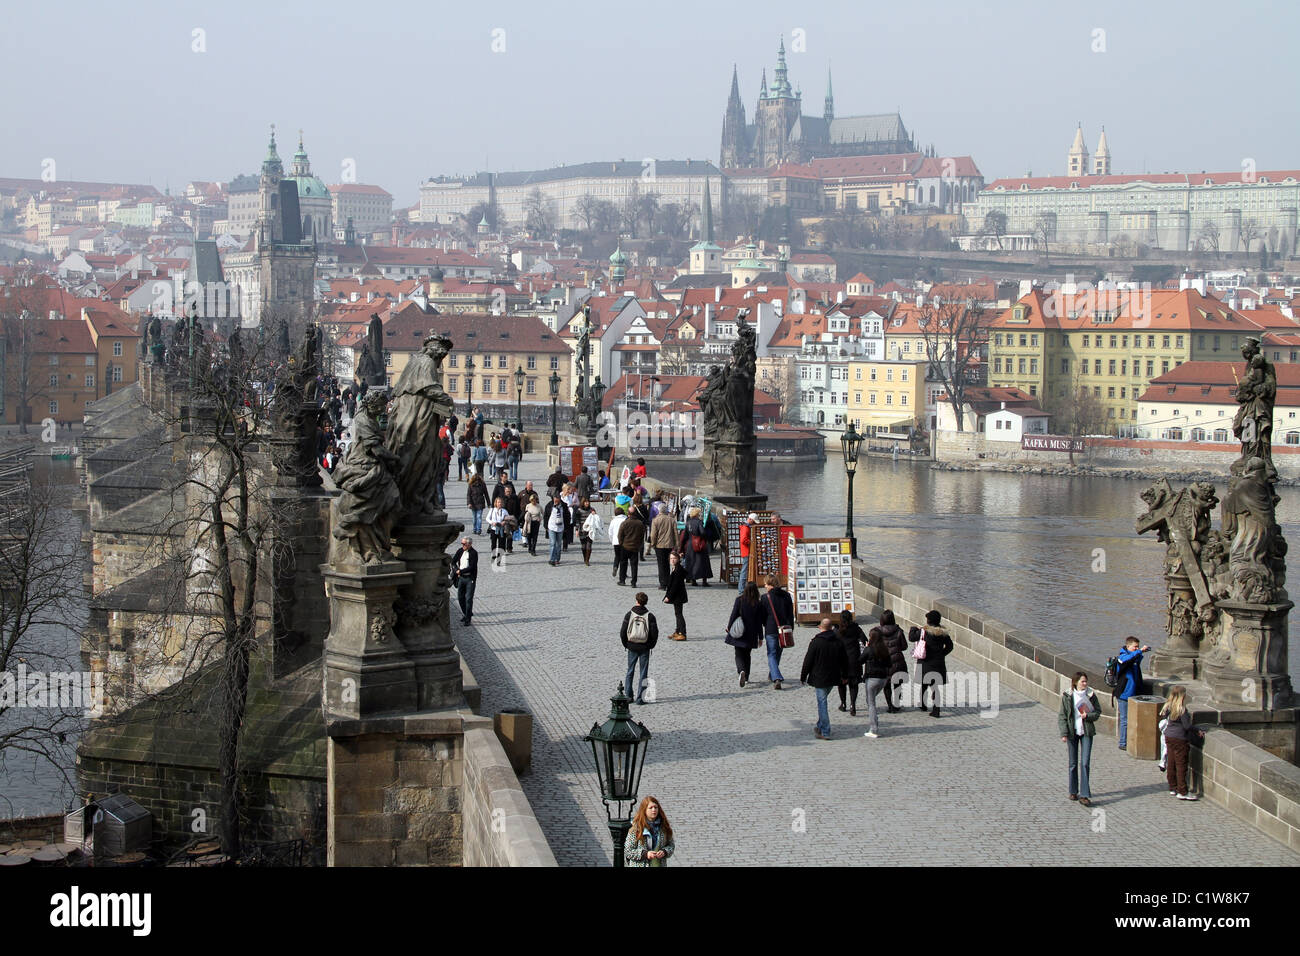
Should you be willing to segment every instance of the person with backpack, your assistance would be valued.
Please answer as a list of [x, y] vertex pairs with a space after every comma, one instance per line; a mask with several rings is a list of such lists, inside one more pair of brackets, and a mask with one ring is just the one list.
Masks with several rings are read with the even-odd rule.
[[475, 443], [472, 452], [472, 460], [475, 472], [481, 477], [484, 475], [489, 458], [488, 450], [480, 438]]
[[946, 656], [952, 652], [954, 646], [950, 636], [941, 625], [941, 615], [936, 609], [926, 613], [926, 624], [924, 628], [912, 627], [907, 639], [916, 646], [913, 650], [913, 658], [919, 661], [921, 691], [919, 709], [926, 710], [925, 699], [928, 690], [932, 695], [930, 716], [937, 719], [940, 715], [939, 703], [941, 694], [940, 687], [946, 683]]
[[1095, 724], [1100, 715], [1100, 705], [1094, 692], [1089, 689], [1087, 676], [1082, 672], [1075, 672], [1070, 689], [1063, 692], [1058, 717], [1058, 727], [1062, 741], [1068, 744], [1068, 798], [1086, 807], [1091, 806], [1090, 779], [1090, 759], [1095, 731]]
[[522, 438], [517, 426], [511, 433], [507, 450], [510, 475], [511, 479], [517, 481], [519, 464], [522, 458]]
[[586, 496], [580, 496], [577, 503], [572, 512], [573, 518], [573, 526], [577, 532], [583, 560], [585, 566], [590, 566], [590, 559], [594, 544], [594, 534], [599, 532], [601, 525], [599, 517]]
[[1144, 653], [1150, 651], [1149, 645], [1139, 646], [1139, 639], [1130, 635], [1125, 639], [1124, 648], [1108, 664], [1107, 670], [1108, 682], [1115, 681], [1111, 686], [1116, 688], [1114, 695], [1117, 702], [1118, 722], [1118, 746], [1120, 750], [1127, 750], [1128, 701], [1131, 697], [1141, 694], [1144, 684], [1141, 671], [1141, 664]]
[[758, 645], [763, 629], [763, 612], [756, 583], [749, 582], [742, 593], [735, 598], [727, 626], [726, 643], [734, 648], [736, 668], [741, 689], [746, 686], [751, 665], [752, 650]]
[[1170, 788], [1170, 794], [1186, 801], [1197, 801], [1197, 794], [1188, 792], [1188, 770], [1191, 734], [1195, 733], [1203, 740], [1205, 733], [1193, 727], [1191, 715], [1186, 705], [1186, 686], [1176, 685], [1170, 691], [1159, 715], [1166, 720], [1163, 732], [1167, 753], [1166, 778]]
[[829, 740], [831, 727], [828, 710], [828, 700], [832, 689], [848, 678], [849, 664], [829, 618], [822, 618], [817, 633], [810, 642], [806, 652], [801, 672], [801, 681], [806, 685], [814, 687], [816, 694], [818, 718], [815, 728], [815, 740]]
[[[621, 630], [621, 642], [628, 652], [627, 667], [624, 683], [625, 692], [638, 704], [645, 704], [644, 691], [647, 684], [650, 653], [657, 643], [658, 629], [655, 617], [647, 608], [648, 596], [645, 592], [636, 592], [634, 606], [626, 613]], [[633, 684], [634, 672], [639, 663], [641, 684]]]
[[670, 567], [663, 602], [673, 607], [675, 618], [675, 630], [670, 639], [682, 641], [686, 640], [686, 625], [683, 613], [683, 605], [688, 602], [685, 572], [681, 564], [680, 556], [673, 550], [669, 555], [669, 563]]
[[791, 594], [779, 586], [779, 580], [775, 574], [769, 574], [765, 581], [766, 592], [762, 604], [764, 615], [763, 633], [766, 646], [769, 677], [775, 690], [782, 690], [783, 678], [779, 665], [784, 646], [793, 646], [794, 605]]
[[881, 612], [878, 627], [890, 658], [886, 684], [884, 688], [887, 713], [896, 713], [901, 710], [898, 701], [902, 684], [907, 682], [909, 671], [906, 659], [907, 639], [903, 631], [896, 623], [893, 611], [888, 608]]
[[879, 736], [878, 716], [876, 698], [883, 689], [886, 694], [886, 701], [889, 701], [889, 680], [892, 663], [892, 655], [889, 647], [885, 640], [882, 627], [878, 625], [870, 630], [865, 647], [862, 650], [860, 656], [866, 683], [865, 692], [869, 721], [869, 728], [864, 737], [875, 739]]
[[700, 586], [708, 587], [712, 572], [708, 550], [709, 546], [704, 523], [701, 519], [701, 512], [699, 507], [690, 509], [679, 540], [678, 549], [683, 556], [687, 577], [693, 585], [699, 582]]

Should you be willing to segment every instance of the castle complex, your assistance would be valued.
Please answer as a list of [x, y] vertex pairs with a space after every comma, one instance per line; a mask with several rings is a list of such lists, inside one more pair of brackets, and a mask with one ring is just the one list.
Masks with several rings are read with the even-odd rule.
[[913, 136], [906, 131], [899, 113], [835, 117], [832, 88], [829, 70], [823, 112], [821, 117], [803, 114], [801, 92], [790, 85], [782, 40], [772, 86], [768, 86], [764, 70], [753, 124], [746, 123], [746, 112], [739, 93], [738, 75], [735, 69], [723, 124], [720, 161], [721, 168], [768, 167], [788, 162], [803, 163], [815, 158], [909, 153], [917, 151]]

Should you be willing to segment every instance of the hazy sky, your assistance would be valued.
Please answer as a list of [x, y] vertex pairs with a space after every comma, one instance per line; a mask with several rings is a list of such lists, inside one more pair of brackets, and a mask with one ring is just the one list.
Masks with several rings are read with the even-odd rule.
[[430, 176], [624, 158], [718, 158], [722, 118], [734, 61], [751, 122], [762, 66], [771, 80], [778, 39], [785, 36], [791, 82], [803, 88], [805, 112], [821, 115], [828, 62], [833, 67], [836, 114], [900, 111], [906, 125], [941, 154], [971, 154], [986, 177], [1061, 174], [1076, 123], [1082, 121], [1090, 152], [1105, 124], [1116, 172], [1235, 170], [1249, 157], [1262, 169], [1300, 168], [1300, 135], [1291, 62], [1300, 21], [1300, 4], [1095, 1], [1070, 5], [1032, 0], [997, 3], [705, 2], [458, 3], [315, 0], [310, 3], [215, 1], [8, 3], [0, 31], [0, 57], [8, 85], [0, 141], [0, 176], [40, 177], [42, 160], [54, 158], [58, 179], [149, 182], [160, 187], [257, 171], [273, 121], [287, 164], [301, 126], [315, 173], [337, 183], [344, 160], [355, 160], [358, 181], [384, 185], [402, 206], [418, 199], [418, 182]]

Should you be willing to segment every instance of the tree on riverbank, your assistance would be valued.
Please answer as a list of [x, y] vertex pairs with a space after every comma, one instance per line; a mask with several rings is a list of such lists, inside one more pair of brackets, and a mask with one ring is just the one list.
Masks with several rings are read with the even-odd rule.
[[[1070, 436], [1076, 438], [1104, 433], [1108, 427], [1107, 412], [1095, 390], [1097, 386], [1089, 387], [1083, 383], [1076, 368], [1071, 384], [1059, 388], [1055, 395], [1048, 396], [1043, 403], [1044, 408], [1051, 416], [1051, 429], [1053, 434]], [[1074, 464], [1074, 451], [1070, 450], [1070, 463]]]
[[927, 302], [921, 309], [917, 322], [923, 337], [928, 364], [927, 381], [942, 383], [954, 413], [958, 431], [963, 431], [963, 409], [968, 388], [983, 384], [986, 369], [989, 333], [988, 321], [983, 310], [968, 302]]
[[69, 518], [53, 484], [31, 484], [27, 475], [26, 452], [0, 457], [0, 771], [18, 772], [7, 764], [7, 758], [30, 757], [55, 769], [70, 785], [71, 741], [83, 727], [92, 687], [86, 687], [78, 654], [84, 613], [73, 596], [80, 593], [83, 558], [77, 524]]

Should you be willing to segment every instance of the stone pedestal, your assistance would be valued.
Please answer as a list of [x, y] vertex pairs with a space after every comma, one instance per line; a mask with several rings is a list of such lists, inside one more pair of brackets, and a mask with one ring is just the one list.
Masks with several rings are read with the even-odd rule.
[[394, 529], [395, 552], [411, 574], [410, 582], [398, 588], [398, 599], [394, 606], [395, 616], [394, 631], [414, 667], [417, 689], [416, 710], [423, 711], [458, 706], [462, 696], [462, 677], [459, 654], [450, 635], [449, 557], [446, 548], [464, 528], [463, 524], [446, 522], [444, 513], [438, 512], [423, 523], [411, 523]]
[[1198, 658], [1201, 652], [1199, 639], [1204, 628], [1196, 613], [1197, 598], [1187, 575], [1180, 573], [1167, 573], [1166, 578], [1170, 604], [1167, 628], [1170, 638], [1153, 657], [1150, 667], [1151, 676], [1187, 681], [1201, 678], [1201, 669]]
[[740, 503], [732, 506], [749, 508], [762, 507], [754, 501], [766, 502], [766, 497], [756, 494], [756, 443], [752, 438], [747, 441], [739, 442], [706, 440], [701, 461], [701, 477], [699, 491], [721, 502], [735, 501]]
[[1254, 710], [1274, 710], [1293, 706], [1289, 669], [1288, 640], [1288, 614], [1294, 603], [1289, 601], [1269, 604], [1250, 604], [1222, 599], [1216, 604], [1223, 615], [1223, 642], [1229, 659], [1224, 665], [1206, 664], [1204, 677], [1216, 704]]
[[330, 626], [329, 611], [320, 567], [328, 559], [330, 536], [330, 493], [321, 488], [307, 489], [275, 487], [270, 490], [271, 506], [278, 520], [274, 533], [275, 545], [272, 552], [272, 591], [273, 673], [278, 678], [319, 657]]
[[321, 569], [329, 601], [331, 626], [325, 645], [322, 703], [327, 718], [365, 718], [377, 715], [414, 712], [418, 698], [415, 665], [393, 629], [395, 615], [392, 609], [401, 589], [415, 578], [402, 561], [392, 561], [369, 565], [323, 565]]

